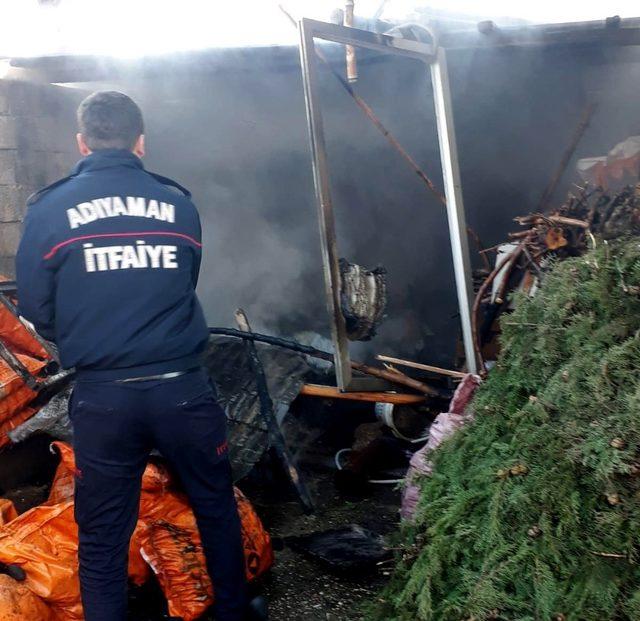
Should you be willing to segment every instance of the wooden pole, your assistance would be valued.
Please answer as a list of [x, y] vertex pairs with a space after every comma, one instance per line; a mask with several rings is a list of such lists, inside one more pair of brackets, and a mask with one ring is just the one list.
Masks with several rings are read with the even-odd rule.
[[[345, 45], [346, 53], [346, 57], [347, 79], [349, 83], [355, 83], [358, 79], [358, 71], [355, 47], [351, 45]], [[353, 27], [354, 17], [354, 7], [355, 3], [354, 0], [347, 0], [345, 4], [344, 18], [343, 25], [349, 27]]]
[[301, 389], [300, 395], [345, 400], [351, 400], [369, 402], [374, 402], [389, 403], [397, 405], [414, 405], [426, 402], [426, 397], [421, 395], [381, 392], [341, 392], [337, 387], [313, 384], [304, 384]]
[[570, 143], [567, 147], [560, 162], [547, 186], [544, 191], [539, 204], [538, 210], [543, 213], [548, 207], [570, 161], [581, 139], [589, 124], [595, 110], [595, 105], [592, 103], [588, 103], [584, 110], [578, 125], [575, 130]]
[[446, 369], [435, 366], [429, 365], [401, 359], [384, 355], [379, 355], [375, 357], [381, 361], [396, 364], [407, 367], [453, 377], [461, 379], [467, 375], [463, 372]]

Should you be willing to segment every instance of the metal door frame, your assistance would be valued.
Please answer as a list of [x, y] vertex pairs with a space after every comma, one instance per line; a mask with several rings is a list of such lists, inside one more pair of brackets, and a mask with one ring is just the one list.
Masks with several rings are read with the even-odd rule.
[[316, 38], [357, 47], [362, 47], [423, 61], [429, 66], [433, 88], [436, 119], [447, 208], [447, 215], [467, 369], [473, 373], [478, 372], [471, 323], [472, 280], [468, 245], [449, 82], [445, 49], [433, 45], [304, 18], [299, 23], [301, 59], [316, 198], [320, 228], [323, 265], [328, 308], [332, 321], [332, 337], [335, 350], [334, 357], [338, 387], [344, 391], [355, 389], [350, 363], [349, 346], [345, 322], [340, 306], [340, 276], [334, 216], [323, 124], [318, 92], [318, 76], [315, 42]]

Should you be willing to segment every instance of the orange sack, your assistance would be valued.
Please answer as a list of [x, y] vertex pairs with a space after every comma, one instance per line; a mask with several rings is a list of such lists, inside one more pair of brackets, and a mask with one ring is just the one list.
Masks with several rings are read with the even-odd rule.
[[18, 517], [0, 529], [0, 562], [19, 565], [25, 572], [27, 577], [23, 584], [33, 594], [42, 600], [51, 610], [51, 619], [57, 621], [83, 621], [77, 567], [77, 529], [73, 516], [73, 501], [56, 505], [36, 507]]
[[[10, 443], [8, 433], [38, 411], [27, 406], [35, 397], [37, 393], [26, 386], [21, 377], [9, 367], [4, 360], [0, 360], [0, 447]], [[17, 358], [28, 369], [31, 374], [37, 374], [46, 365], [46, 361], [38, 360], [22, 354], [17, 354]]]
[[[206, 567], [205, 559], [194, 515], [184, 496], [173, 493], [165, 493], [154, 507], [154, 516], [147, 523], [141, 514], [142, 529], [137, 533], [142, 555], [155, 572], [168, 603], [169, 615], [180, 617], [187, 621], [192, 621], [201, 616], [214, 601], [213, 589]], [[237, 488], [235, 492], [241, 521], [247, 581], [252, 581], [268, 570], [273, 564], [274, 559], [270, 538], [250, 503]]]
[[49, 357], [46, 351], [38, 341], [27, 329], [17, 317], [7, 309], [4, 305], [0, 305], [0, 340], [8, 346], [12, 351], [27, 354], [37, 358], [46, 359]]
[[[36, 396], [36, 392], [27, 387], [22, 379], [4, 360], [0, 360], [0, 447], [10, 443], [8, 436], [9, 432], [35, 414], [37, 410], [26, 407]], [[4, 346], [10, 350], [32, 375], [37, 375], [47, 364], [49, 357], [46, 351], [38, 341], [21, 322], [4, 304], [0, 304], [0, 340]], [[0, 281], [5, 279], [0, 275]]]
[[[27, 403], [34, 398], [36, 393], [27, 387], [20, 376], [16, 372], [12, 370], [4, 360], [0, 360], [0, 420], [5, 420]], [[46, 361], [39, 360], [22, 354], [15, 355], [21, 363], [28, 369], [31, 374], [36, 374], [46, 366]], [[14, 400], [9, 398], [14, 396]], [[16, 395], [20, 395], [19, 399]]]
[[[172, 489], [171, 476], [163, 465], [151, 463], [146, 467], [143, 477], [139, 520], [131, 541], [129, 557], [129, 578], [136, 584], [141, 585], [150, 577], [150, 566], [156, 574], [169, 606], [169, 615], [182, 617], [186, 621], [192, 621], [202, 615], [213, 602], [213, 589], [207, 571], [200, 538], [193, 513], [184, 495]], [[241, 519], [247, 578], [252, 581], [269, 569], [274, 561], [270, 537], [250, 503], [237, 488], [235, 492]], [[73, 496], [73, 477], [76, 467], [72, 448], [64, 442], [56, 442], [52, 445], [57, 449], [61, 459], [47, 503], [57, 508], [62, 503], [71, 503]], [[73, 616], [55, 618], [76, 621]], [[0, 560], [2, 560], [2, 542], [0, 538]], [[57, 604], [51, 607], [57, 609]]]
[[25, 584], [17, 582], [8, 576], [0, 574], [0, 621], [50, 621], [52, 618], [51, 613], [47, 605], [30, 590]]
[[[0, 498], [0, 526], [6, 524], [16, 518], [18, 515], [13, 502], [8, 499]], [[2, 621], [1, 618], [0, 616], [0, 621]]]

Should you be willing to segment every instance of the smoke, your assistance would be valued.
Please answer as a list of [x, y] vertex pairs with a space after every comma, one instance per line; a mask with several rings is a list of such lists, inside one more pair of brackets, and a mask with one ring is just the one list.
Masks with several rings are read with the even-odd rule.
[[[147, 168], [174, 178], [191, 189], [203, 220], [204, 256], [199, 292], [210, 325], [232, 325], [234, 308], [245, 307], [254, 328], [288, 336], [307, 329], [328, 337], [329, 331], [303, 94], [297, 50], [292, 47], [219, 51], [180, 64], [167, 60], [131, 66], [131, 70], [110, 80], [109, 86], [129, 92], [143, 106], [148, 130]], [[574, 158], [605, 153], [614, 143], [639, 130], [637, 65], [619, 64], [622, 53], [588, 48], [533, 49], [454, 52], [449, 58], [465, 205], [469, 222], [487, 247], [503, 240], [514, 227], [512, 217], [534, 209], [573, 132], [587, 101], [596, 98], [601, 107]], [[380, 263], [388, 269], [389, 315], [373, 342], [353, 346], [352, 355], [365, 358], [376, 352], [409, 356], [435, 364], [451, 364], [460, 328], [445, 210], [325, 70], [320, 71], [320, 84], [340, 255], [371, 269]], [[425, 66], [415, 61], [360, 53], [358, 91], [441, 189], [442, 183], [429, 73]], [[571, 166], [555, 199], [560, 200], [575, 178]], [[342, 48], [331, 48], [336, 67], [345, 61]]]
[[[285, 51], [262, 49], [222, 53], [216, 58], [217, 70], [206, 75], [167, 72], [162, 82], [124, 76], [112, 84], [132, 94], [144, 109], [148, 131], [148, 168], [173, 177], [191, 189], [203, 221], [204, 254], [199, 293], [210, 325], [230, 325], [235, 307], [245, 307], [256, 328], [289, 335], [306, 329], [330, 335], [303, 95], [296, 48]], [[372, 346], [353, 350], [364, 357], [378, 347], [393, 351], [420, 352], [433, 332], [456, 334], [456, 302], [444, 209], [355, 106], [329, 74], [321, 72], [321, 87], [340, 253], [351, 261], [370, 267], [383, 264], [389, 272], [389, 317]], [[437, 184], [441, 185], [437, 144], [427, 71], [416, 61], [369, 62], [363, 57], [360, 91], [409, 150], [429, 163]], [[406, 97], [396, 98], [408, 83], [412, 86]], [[342, 58], [341, 50], [336, 50], [336, 63]]]
[[[178, 3], [152, 0], [23, 0], [2, 0], [3, 19], [0, 23], [0, 53], [9, 56], [31, 56], [61, 54], [100, 54], [129, 58], [216, 47], [260, 46], [295, 44], [297, 36], [278, 9], [278, 0], [246, 0], [240, 1], [182, 0]], [[467, 21], [473, 27], [472, 19], [493, 19], [500, 23], [513, 23], [514, 19], [539, 23], [604, 19], [608, 15], [634, 17], [637, 13], [637, 3], [632, 0], [613, 0], [604, 10], [600, 3], [577, 1], [554, 2], [550, 0], [515, 3], [509, 0], [486, 0], [480, 5], [476, 0], [431, 0], [427, 3], [413, 0], [356, 0], [357, 15], [368, 19], [379, 12], [383, 19], [399, 21], [432, 17]], [[285, 7], [297, 16], [328, 20], [333, 10], [344, 5], [343, 0], [284, 0]]]

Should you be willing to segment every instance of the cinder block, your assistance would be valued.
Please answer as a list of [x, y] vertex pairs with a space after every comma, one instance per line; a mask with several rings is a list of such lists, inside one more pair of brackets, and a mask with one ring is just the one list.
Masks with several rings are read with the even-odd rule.
[[0, 116], [0, 149], [15, 149], [19, 147], [19, 125], [15, 117], [11, 116]]
[[0, 223], [0, 256], [13, 256], [16, 254], [21, 235], [21, 222], [8, 222], [6, 223]]
[[49, 184], [57, 180], [70, 174], [71, 170], [80, 158], [79, 152], [64, 152], [47, 152], [43, 154], [45, 159], [45, 175], [46, 177], [45, 184]]
[[21, 185], [26, 185], [34, 187], [40, 187], [49, 184], [47, 170], [50, 165], [48, 162], [48, 153], [41, 151], [36, 151], [26, 148], [22, 148], [17, 151], [15, 168], [16, 172], [16, 182]]
[[[10, 99], [6, 92], [0, 90], [0, 115], [5, 115], [10, 114], [11, 107], [10, 106]], [[0, 84], [3, 82], [0, 80]]]
[[15, 256], [0, 256], [0, 275], [4, 276], [10, 279], [15, 278]]
[[24, 218], [26, 211], [26, 202], [29, 196], [35, 189], [31, 187], [18, 185], [5, 185], [0, 187], [0, 223], [21, 222]]
[[7, 101], [6, 108], [8, 113], [18, 116], [49, 115], [69, 114], [73, 115], [78, 104], [83, 97], [84, 91], [62, 87], [50, 84], [41, 84], [19, 80], [1, 80], [0, 85], [0, 97], [4, 97]]
[[0, 150], [0, 185], [20, 185], [32, 187], [34, 191], [47, 185], [69, 174], [72, 167], [78, 159], [75, 154], [63, 152], [37, 151], [29, 149], [18, 149], [14, 150]]
[[2, 185], [19, 183], [19, 174], [17, 170], [19, 158], [19, 152], [14, 149], [10, 150], [0, 150], [0, 184]]
[[8, 80], [0, 80], [0, 96], [4, 101], [4, 105], [0, 108], [3, 114], [10, 114], [14, 116], [18, 115], [27, 114], [33, 111], [34, 103], [29, 96], [33, 91], [30, 84], [24, 82]]
[[66, 151], [71, 152], [75, 147], [75, 140], [76, 130], [73, 117], [71, 119], [52, 113], [53, 114], [24, 117], [15, 117], [18, 124], [18, 136], [22, 147], [34, 150], [62, 152]]

